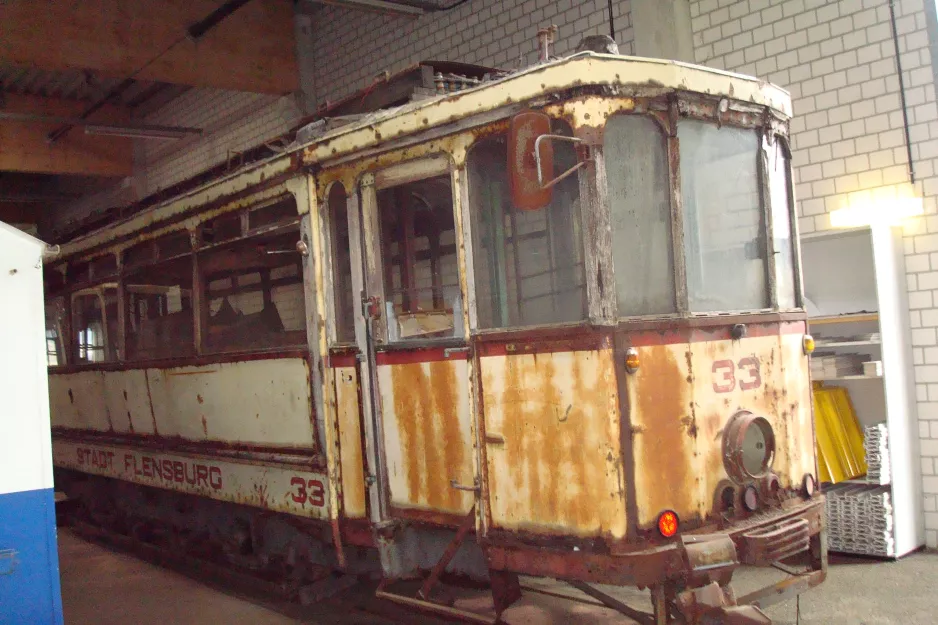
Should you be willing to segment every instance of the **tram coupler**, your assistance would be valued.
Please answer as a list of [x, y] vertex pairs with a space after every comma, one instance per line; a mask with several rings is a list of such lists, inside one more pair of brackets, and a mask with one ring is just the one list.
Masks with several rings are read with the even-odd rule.
[[697, 588], [689, 589], [677, 594], [675, 603], [687, 623], [697, 625], [771, 625], [771, 619], [757, 607], [752, 605], [740, 606], [736, 605], [736, 600], [731, 590], [714, 581], [707, 585]]

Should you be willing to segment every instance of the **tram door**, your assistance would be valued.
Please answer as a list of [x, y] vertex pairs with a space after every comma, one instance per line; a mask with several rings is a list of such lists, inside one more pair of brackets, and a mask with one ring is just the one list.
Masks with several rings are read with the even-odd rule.
[[361, 190], [362, 230], [365, 263], [366, 303], [362, 313], [368, 317], [368, 342], [373, 364], [372, 381], [378, 440], [382, 443], [380, 457], [385, 469], [386, 516], [447, 525], [458, 524], [473, 507], [473, 453], [469, 396], [468, 357], [458, 265], [453, 183], [449, 162], [444, 158], [431, 158], [386, 169], [364, 178]]

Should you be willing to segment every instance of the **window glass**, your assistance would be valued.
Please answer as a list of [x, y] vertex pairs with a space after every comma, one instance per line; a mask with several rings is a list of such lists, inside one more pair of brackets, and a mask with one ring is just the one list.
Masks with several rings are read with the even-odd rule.
[[335, 306], [336, 334], [336, 341], [340, 343], [351, 343], [355, 341], [354, 326], [355, 314], [351, 270], [350, 238], [347, 211], [347, 195], [343, 185], [336, 183], [329, 188], [328, 201], [333, 272], [333, 286]]
[[67, 361], [64, 337], [65, 337], [65, 297], [56, 297], [48, 300], [45, 305], [46, 348], [47, 354], [47, 363], [49, 366], [66, 365]]
[[381, 249], [388, 323], [389, 341], [454, 337], [463, 336], [451, 178], [446, 174], [377, 191], [377, 202], [381, 232]]
[[209, 353], [233, 351], [274, 349], [288, 347], [306, 347], [305, 305], [300, 254], [295, 249], [300, 236], [299, 226], [289, 228], [244, 239], [201, 253], [199, 263], [205, 290], [203, 299], [207, 308], [201, 313], [207, 327], [203, 334], [203, 350]]
[[647, 117], [618, 115], [608, 121], [604, 138], [604, 151], [611, 220], [619, 316], [662, 314], [676, 312], [672, 250], [670, 189], [666, 138], [654, 121]]
[[[193, 286], [193, 261], [187, 231], [183, 248], [179, 234], [170, 235], [173, 239], [157, 240], [154, 244], [160, 258], [174, 257], [160, 261], [129, 266], [123, 281], [127, 309], [126, 350], [128, 360], [142, 360], [191, 356], [195, 353], [194, 341]], [[129, 249], [128, 256], [139, 258], [141, 255]]]
[[117, 285], [102, 285], [73, 295], [72, 301], [73, 333], [77, 347], [77, 363], [93, 363], [117, 360], [116, 346], [118, 334], [117, 313]]
[[694, 312], [709, 312], [765, 309], [768, 305], [766, 278], [766, 254], [764, 221], [760, 201], [758, 134], [753, 130], [725, 126], [720, 128], [712, 124], [687, 120], [679, 124], [681, 187], [683, 199], [689, 309]]
[[[526, 326], [578, 321], [586, 317], [584, 268], [582, 248], [578, 178], [574, 174], [555, 185], [552, 202], [542, 210], [522, 211], [512, 205], [507, 169], [508, 157], [506, 135], [481, 140], [471, 149], [468, 159], [469, 197], [472, 223], [475, 282], [479, 327], [484, 329]], [[573, 144], [556, 140], [553, 144], [555, 172], [560, 173], [575, 165], [577, 160]], [[554, 133], [571, 135], [570, 127], [559, 123]]]
[[795, 269], [791, 204], [789, 192], [789, 161], [787, 149], [777, 137], [772, 146], [763, 139], [763, 146], [767, 153], [767, 161], [770, 194], [774, 244], [777, 298], [779, 307], [783, 309], [796, 308]]

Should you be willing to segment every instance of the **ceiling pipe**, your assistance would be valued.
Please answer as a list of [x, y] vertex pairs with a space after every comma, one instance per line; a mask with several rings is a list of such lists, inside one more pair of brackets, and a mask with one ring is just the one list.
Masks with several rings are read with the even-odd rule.
[[40, 114], [9, 112], [0, 110], [0, 121], [7, 121], [31, 123], [54, 123], [70, 127], [84, 127], [87, 134], [122, 136], [140, 138], [157, 138], [161, 139], [176, 138], [181, 138], [192, 135], [199, 136], [203, 135], [203, 130], [199, 128], [137, 124], [110, 124], [90, 121], [86, 119], [50, 116]]
[[[113, 100], [119, 97], [135, 84], [135, 77], [183, 41], [188, 40], [197, 41], [238, 9], [249, 3], [252, 0], [229, 0], [200, 21], [187, 27], [185, 34], [173, 42], [165, 49], [147, 62], [98, 100], [92, 104], [79, 115], [78, 119], [85, 120]], [[67, 123], [52, 131], [47, 137], [47, 143], [51, 145], [67, 134], [76, 124]]]

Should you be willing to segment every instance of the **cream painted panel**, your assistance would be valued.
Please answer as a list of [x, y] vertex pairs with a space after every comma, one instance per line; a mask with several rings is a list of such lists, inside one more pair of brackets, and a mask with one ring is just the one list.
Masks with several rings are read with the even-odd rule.
[[107, 411], [110, 416], [114, 431], [122, 433], [154, 434], [155, 421], [150, 403], [145, 370], [134, 370], [107, 372], [102, 373], [103, 395]]
[[111, 430], [111, 418], [104, 401], [104, 373], [98, 370], [66, 374], [53, 374], [49, 376], [51, 420], [53, 427], [62, 427], [91, 430], [105, 432]]
[[393, 507], [429, 510], [458, 515], [466, 515], [475, 501], [472, 493], [451, 488], [451, 479], [467, 487], [473, 484], [473, 458], [468, 385], [468, 364], [465, 359], [419, 363], [383, 365], [377, 368], [378, 383], [380, 390], [387, 466], [391, 495], [391, 503]]
[[193, 441], [208, 440], [309, 448], [315, 447], [311, 415], [311, 392], [306, 361], [301, 358], [259, 360], [165, 369], [148, 369], [147, 373], [157, 429], [162, 436], [178, 436]]
[[320, 472], [266, 465], [255, 462], [244, 462], [192, 454], [171, 454], [123, 446], [116, 446], [57, 440], [53, 442], [53, 461], [55, 466], [118, 479], [149, 486], [311, 518], [329, 519], [329, 483], [326, 475]]
[[360, 407], [358, 391], [358, 375], [355, 367], [342, 367], [333, 369], [335, 383], [337, 416], [339, 432], [343, 504], [344, 515], [348, 518], [363, 518], [366, 513], [365, 475], [364, 466]]
[[776, 436], [777, 448], [772, 468], [784, 488], [798, 487], [805, 472], [813, 472], [815, 454], [811, 416], [810, 385], [806, 360], [801, 350], [802, 333], [745, 338], [739, 341], [723, 340], [643, 347], [638, 348], [642, 368], [628, 378], [629, 398], [634, 439], [636, 494], [640, 526], [651, 526], [662, 509], [674, 509], [682, 519], [707, 518], [711, 515], [720, 481], [728, 479], [722, 457], [722, 435], [727, 422], [738, 411], [745, 410], [764, 417], [770, 422]]
[[617, 384], [612, 349], [602, 350], [481, 357], [482, 395], [485, 429], [489, 501], [492, 522], [496, 527], [540, 533], [624, 539], [626, 531], [625, 480], [621, 450]]

